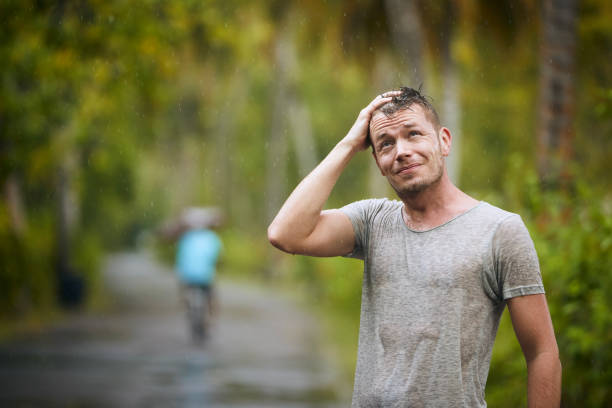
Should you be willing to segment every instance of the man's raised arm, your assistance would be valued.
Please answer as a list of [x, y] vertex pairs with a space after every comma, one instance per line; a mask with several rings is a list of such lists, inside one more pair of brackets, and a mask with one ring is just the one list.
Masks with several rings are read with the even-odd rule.
[[340, 175], [355, 153], [367, 148], [367, 142], [369, 123], [374, 111], [391, 100], [400, 92], [392, 91], [377, 97], [361, 111], [356, 121], [348, 133], [332, 150], [327, 156], [294, 190], [284, 204], [268, 228], [268, 238], [274, 246], [286, 252], [317, 256], [335, 256], [344, 255], [352, 251], [354, 243], [354, 233], [349, 218], [338, 210], [322, 211], [323, 207]]

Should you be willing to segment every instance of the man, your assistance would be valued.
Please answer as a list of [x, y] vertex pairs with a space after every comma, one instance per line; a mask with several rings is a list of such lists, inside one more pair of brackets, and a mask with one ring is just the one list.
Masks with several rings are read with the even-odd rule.
[[[352, 407], [485, 407], [484, 391], [494, 339], [503, 309], [508, 305], [514, 328], [527, 362], [528, 374], [528, 401], [530, 407], [559, 407], [561, 374], [558, 350], [541, 280], [537, 257], [530, 237], [520, 217], [468, 196], [452, 184], [447, 175], [445, 157], [450, 153], [452, 137], [449, 129], [441, 126], [435, 110], [421, 93], [409, 87], [378, 96], [361, 111], [353, 127], [328, 155], [294, 190], [268, 228], [268, 237], [273, 245], [287, 252], [316, 256], [351, 256], [365, 260], [358, 355]], [[374, 161], [402, 201], [391, 201], [384, 199], [359, 201], [338, 209], [323, 211], [323, 207], [339, 176], [352, 157], [371, 144]]]

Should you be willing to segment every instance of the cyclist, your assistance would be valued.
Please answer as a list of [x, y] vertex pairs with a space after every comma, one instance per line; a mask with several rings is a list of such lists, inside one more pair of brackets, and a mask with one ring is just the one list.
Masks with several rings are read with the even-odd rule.
[[211, 229], [219, 226], [221, 222], [221, 215], [218, 210], [210, 208], [187, 208], [181, 218], [182, 234], [178, 242], [176, 258], [176, 269], [178, 278], [182, 287], [182, 293], [186, 304], [193, 341], [202, 342], [206, 336], [206, 331], [211, 315], [214, 310], [214, 300], [213, 285], [217, 263], [222, 246], [219, 236]]

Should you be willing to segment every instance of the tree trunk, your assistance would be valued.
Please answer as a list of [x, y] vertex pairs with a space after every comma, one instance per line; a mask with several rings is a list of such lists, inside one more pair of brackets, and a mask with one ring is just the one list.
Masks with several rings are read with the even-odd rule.
[[213, 184], [215, 188], [214, 193], [218, 198], [217, 205], [224, 209], [229, 220], [239, 218], [244, 214], [240, 205], [247, 201], [233, 198], [243, 195], [235, 190], [240, 187], [235, 179], [234, 173], [235, 163], [233, 152], [235, 147], [236, 122], [235, 117], [239, 116], [244, 107], [246, 91], [243, 71], [237, 70], [231, 78], [229, 84], [224, 91], [225, 98], [217, 119], [217, 125], [213, 136], [215, 149], [214, 157], [215, 167], [213, 171]]
[[12, 172], [7, 178], [5, 182], [5, 199], [9, 216], [10, 227], [16, 236], [22, 237], [27, 227], [26, 218], [22, 199], [21, 186], [16, 175]]
[[451, 152], [446, 161], [448, 176], [455, 185], [459, 185], [460, 177], [461, 141], [461, 107], [459, 99], [459, 82], [457, 76], [457, 70], [454, 62], [446, 63], [443, 69], [443, 102], [442, 109], [443, 125], [450, 129], [452, 136], [452, 147]]
[[295, 47], [293, 31], [291, 23], [293, 19], [289, 11], [284, 18], [277, 38], [275, 58], [276, 76], [271, 127], [268, 148], [267, 191], [267, 221], [271, 221], [285, 198], [287, 191], [286, 167], [288, 151], [287, 137], [291, 138], [296, 157], [300, 177], [304, 177], [317, 165], [316, 144], [312, 131], [310, 115], [308, 108], [300, 99], [297, 93], [294, 78], [299, 69]]
[[411, 87], [417, 88], [424, 82], [423, 55], [423, 49], [424, 37], [416, 2], [415, 0], [385, 0], [386, 11], [393, 40], [396, 48], [399, 52], [403, 66], [408, 75]]
[[461, 145], [461, 116], [460, 93], [457, 65], [452, 55], [452, 41], [454, 34], [454, 25], [456, 14], [456, 6], [453, 0], [446, 2], [444, 21], [444, 28], [441, 32], [442, 64], [442, 109], [441, 113], [443, 125], [450, 129], [452, 136], [452, 147], [451, 152], [446, 161], [448, 176], [455, 185], [459, 185]]
[[309, 108], [296, 97], [293, 97], [289, 109], [289, 114], [291, 130], [292, 142], [296, 155], [298, 164], [299, 174], [301, 178], [305, 177], [317, 164], [316, 145], [315, 140], [313, 136]]
[[283, 60], [282, 63], [284, 67], [288, 102], [287, 111], [293, 148], [296, 155], [299, 174], [303, 179], [317, 164], [316, 145], [312, 130], [310, 112], [308, 108], [303, 102], [298, 93], [295, 78], [299, 71], [299, 64], [295, 44], [294, 31], [289, 21], [295, 20], [296, 17], [289, 14], [285, 19], [284, 29], [281, 32], [283, 44], [283, 50], [280, 55]]
[[289, 102], [288, 81], [288, 64], [290, 41], [286, 34], [286, 27], [280, 30], [276, 41], [275, 58], [276, 74], [272, 105], [271, 124], [267, 146], [266, 191], [266, 219], [267, 223], [271, 222], [281, 205], [286, 193], [286, 187], [287, 137], [286, 108]]
[[58, 286], [58, 297], [62, 305], [66, 307], [74, 307], [82, 304], [85, 297], [85, 283], [83, 279], [73, 267], [71, 250], [72, 232], [78, 217], [78, 207], [72, 179], [74, 172], [74, 163], [69, 154], [66, 154], [66, 160], [60, 164], [57, 173], [57, 227], [56, 269]]
[[[393, 89], [394, 85], [394, 76], [389, 74], [397, 69], [392, 58], [386, 53], [380, 52], [375, 60], [372, 81], [377, 91], [380, 92]], [[377, 197], [379, 198], [386, 197], [390, 191], [389, 184], [381, 173], [376, 163], [368, 148], [368, 173], [367, 171], [369, 197]]]
[[566, 164], [572, 156], [572, 144], [574, 136], [573, 126], [575, 106], [575, 94], [574, 83], [576, 35], [577, 0], [544, 0], [543, 7], [540, 53], [540, 76], [539, 87], [538, 128], [537, 132], [538, 144], [537, 158], [539, 177], [544, 187], [555, 187], [565, 182], [569, 177]]

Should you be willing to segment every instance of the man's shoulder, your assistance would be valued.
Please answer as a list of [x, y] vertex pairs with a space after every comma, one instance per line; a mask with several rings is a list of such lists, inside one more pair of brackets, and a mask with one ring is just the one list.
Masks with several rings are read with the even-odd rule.
[[364, 207], [391, 208], [396, 208], [402, 205], [402, 202], [398, 200], [393, 200], [386, 198], [366, 198], [368, 199], [363, 199], [355, 201], [346, 205], [354, 205]]
[[503, 217], [508, 216], [514, 214], [514, 213], [499, 207], [490, 203], [486, 201], [483, 200], [479, 202], [479, 206], [478, 207], [485, 213], [491, 216]]
[[523, 220], [519, 214], [502, 209], [485, 201], [481, 201], [477, 207], [477, 211], [474, 212], [474, 217], [479, 223], [493, 226], [495, 230], [498, 230], [500, 226], [506, 226], [512, 229], [517, 227], [520, 228], [524, 228]]
[[389, 220], [395, 214], [399, 213], [399, 210], [403, 204], [399, 201], [395, 200], [390, 200], [386, 198], [372, 198], [353, 202], [342, 207], [340, 209], [351, 221], [355, 230], [361, 230], [367, 225], [372, 225], [377, 224], [382, 220]]
[[348, 213], [361, 212], [371, 214], [377, 214], [377, 213], [393, 211], [402, 206], [402, 202], [397, 200], [391, 200], [387, 198], [370, 198], [352, 202], [342, 207], [341, 210], [346, 213], [347, 211]]

